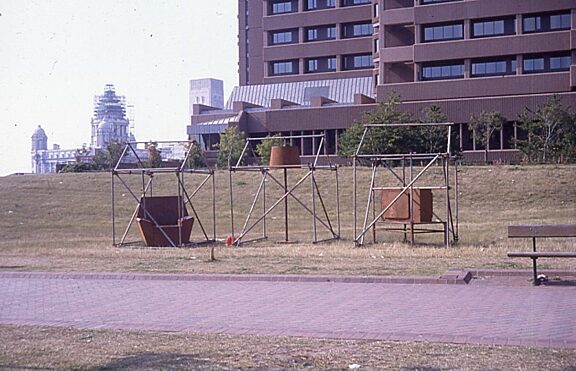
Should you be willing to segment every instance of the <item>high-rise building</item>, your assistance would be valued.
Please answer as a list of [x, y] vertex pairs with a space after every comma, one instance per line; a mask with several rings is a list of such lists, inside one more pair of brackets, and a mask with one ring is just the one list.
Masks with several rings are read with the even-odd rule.
[[[202, 106], [193, 107], [192, 124], [188, 129], [190, 137], [201, 137], [204, 143], [217, 143], [219, 131], [234, 124], [251, 136], [261, 136], [277, 132], [291, 134], [324, 132], [329, 140], [328, 153], [336, 153], [339, 134], [364, 112], [372, 110], [392, 92], [397, 93], [403, 102], [400, 109], [420, 117], [424, 107], [439, 106], [451, 122], [456, 122], [460, 145], [469, 160], [479, 159], [485, 154], [468, 125], [471, 116], [484, 111], [498, 111], [507, 119], [506, 125], [489, 141], [494, 159], [512, 160], [516, 154], [515, 140], [523, 135], [514, 122], [525, 108], [533, 109], [557, 95], [565, 105], [576, 106], [576, 1], [570, 0], [239, 0], [239, 68], [240, 86], [234, 89], [224, 109]], [[301, 144], [301, 154], [311, 153], [315, 143]]]

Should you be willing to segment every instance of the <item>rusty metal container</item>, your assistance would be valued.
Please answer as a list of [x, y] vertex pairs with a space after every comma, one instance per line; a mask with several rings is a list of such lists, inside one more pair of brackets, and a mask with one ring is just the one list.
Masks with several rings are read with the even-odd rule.
[[[413, 208], [414, 213], [413, 218], [414, 223], [422, 223], [431, 222], [433, 217], [433, 196], [432, 189], [420, 188], [413, 190], [414, 203]], [[387, 222], [410, 223], [410, 191], [408, 190], [383, 214], [382, 219]], [[401, 188], [385, 189], [381, 190], [381, 210], [387, 207], [396, 197], [400, 193]]]
[[298, 147], [290, 146], [273, 146], [271, 149], [269, 165], [271, 167], [285, 167], [298, 166], [301, 164], [299, 154]]

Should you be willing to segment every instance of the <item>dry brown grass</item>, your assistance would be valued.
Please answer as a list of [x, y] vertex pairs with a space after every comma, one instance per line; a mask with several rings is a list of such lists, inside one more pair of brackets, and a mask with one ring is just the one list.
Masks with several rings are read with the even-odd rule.
[[[527, 241], [509, 241], [506, 237], [506, 225], [521, 223], [576, 223], [576, 166], [500, 166], [496, 167], [466, 167], [461, 169], [460, 244], [454, 248], [444, 249], [439, 235], [417, 240], [423, 244], [413, 247], [400, 243], [398, 235], [381, 236], [378, 244], [355, 248], [352, 239], [352, 203], [351, 168], [340, 170], [343, 240], [326, 244], [310, 244], [311, 236], [310, 217], [291, 202], [291, 237], [297, 244], [276, 244], [282, 237], [281, 209], [272, 214], [268, 225], [271, 238], [267, 241], [236, 248], [219, 247], [216, 252], [217, 262], [208, 262], [209, 249], [205, 247], [176, 249], [135, 247], [117, 248], [111, 246], [110, 199], [110, 174], [65, 174], [0, 177], [0, 270], [228, 273], [254, 273], [380, 275], [437, 275], [452, 267], [487, 268], [529, 268], [530, 261], [506, 258], [506, 250], [530, 248]], [[576, 356], [574, 350], [562, 350], [439, 344], [326, 340], [299, 338], [181, 334], [108, 330], [104, 331], [33, 327], [0, 326], [0, 368], [126, 368], [141, 369], [164, 368], [346, 368], [353, 362], [367, 368], [400, 369], [574, 369]], [[222, 239], [229, 233], [228, 172], [217, 172], [217, 236]], [[235, 194], [239, 209], [248, 207], [258, 179], [246, 173], [234, 176]], [[549, 259], [541, 262], [542, 267], [574, 269], [574, 261]], [[574, 246], [574, 241], [545, 241], [547, 248], [565, 250]], [[122, 216], [129, 215], [134, 206], [124, 190], [117, 195], [126, 194], [120, 206]], [[172, 181], [158, 177], [155, 192], [174, 188]], [[211, 208], [204, 193], [194, 203], [203, 214]], [[330, 184], [332, 173], [318, 173], [319, 183]], [[327, 203], [332, 207], [334, 201], [329, 186], [324, 188]], [[362, 170], [360, 180], [364, 188], [368, 180], [368, 171]], [[297, 194], [306, 202], [311, 202], [307, 191]], [[140, 179], [131, 179], [130, 183], [137, 184]], [[138, 236], [132, 230], [130, 239]], [[270, 194], [279, 192], [269, 187]], [[365, 196], [358, 201], [363, 206]], [[193, 234], [198, 238], [196, 226]]]
[[[418, 245], [414, 247], [401, 243], [401, 234], [379, 233], [379, 243], [355, 249], [353, 242], [351, 168], [340, 168], [342, 240], [331, 243], [311, 244], [312, 236], [311, 217], [293, 201], [290, 210], [290, 238], [296, 242], [292, 244], [275, 243], [283, 238], [282, 208], [275, 211], [268, 220], [269, 239], [263, 242], [247, 244], [239, 248], [218, 248], [216, 254], [218, 262], [207, 263], [209, 251], [206, 247], [177, 249], [136, 247], [119, 249], [111, 246], [110, 189], [110, 173], [0, 177], [0, 269], [63, 271], [118, 271], [224, 273], [360, 274], [399, 275], [409, 274], [436, 275], [451, 267], [486, 268], [530, 268], [528, 259], [508, 259], [505, 251], [528, 248], [527, 241], [506, 239], [506, 229], [509, 224], [528, 223], [576, 223], [576, 166], [509, 166], [460, 168], [460, 243], [454, 248], [444, 249], [440, 234], [417, 238]], [[231, 232], [228, 191], [228, 172], [218, 172], [216, 176], [217, 188], [217, 237], [222, 239]], [[241, 215], [249, 207], [259, 179], [252, 174], [238, 173], [233, 177], [236, 203], [236, 232], [239, 228]], [[125, 218], [117, 226], [121, 234], [135, 205], [127, 191], [117, 185], [120, 218]], [[329, 210], [334, 210], [333, 172], [318, 172], [318, 182], [325, 185], [322, 189]], [[209, 233], [211, 233], [210, 206], [207, 191], [201, 191], [194, 200]], [[165, 176], [155, 180], [155, 194], [168, 193], [175, 188], [173, 179]], [[574, 268], [574, 261], [566, 260], [543, 260], [542, 267]], [[550, 249], [568, 249], [573, 242], [550, 240], [545, 242]], [[309, 181], [297, 193], [297, 197], [310, 204]], [[359, 175], [360, 189], [364, 192], [370, 172], [364, 168]], [[279, 194], [270, 181], [267, 189], [271, 196]], [[142, 181], [137, 175], [127, 179], [135, 186]], [[136, 229], [132, 228], [128, 239], [137, 240]], [[439, 178], [439, 169], [435, 169], [428, 178]], [[301, 174], [291, 172], [291, 184]], [[442, 204], [441, 196], [435, 198], [435, 208]], [[366, 195], [360, 195], [359, 204], [364, 205]], [[194, 238], [199, 239], [199, 230], [195, 225]], [[328, 237], [325, 231], [320, 231], [319, 238]]]
[[356, 364], [364, 369], [425, 370], [453, 369], [476, 370], [496, 369], [547, 370], [566, 370], [576, 368], [576, 350], [566, 350], [446, 344], [337, 340], [259, 336], [237, 336], [206, 334], [178, 334], [170, 333], [105, 330], [86, 330], [46, 327], [0, 326], [0, 368], [17, 369], [204, 369], [239, 369], [254, 368], [277, 369], [300, 368], [329, 369], [348, 369], [349, 365]]

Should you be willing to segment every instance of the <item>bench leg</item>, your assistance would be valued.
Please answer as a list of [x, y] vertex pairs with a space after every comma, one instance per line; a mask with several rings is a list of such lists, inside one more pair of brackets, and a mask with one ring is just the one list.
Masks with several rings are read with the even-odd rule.
[[532, 258], [533, 262], [533, 285], [535, 286], [537, 286], [541, 283], [538, 281], [537, 268], [537, 257], [534, 257]]
[[[535, 257], [532, 258], [533, 262], [533, 285], [535, 286], [539, 285], [539, 282], [537, 278], [537, 258]], [[532, 240], [532, 244], [533, 252], [536, 252], [536, 237], [533, 237]]]

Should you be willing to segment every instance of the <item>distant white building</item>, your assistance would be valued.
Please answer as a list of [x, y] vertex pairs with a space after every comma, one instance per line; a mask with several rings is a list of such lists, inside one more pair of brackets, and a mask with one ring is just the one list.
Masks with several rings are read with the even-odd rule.
[[224, 95], [223, 82], [224, 81], [210, 78], [190, 80], [189, 103], [190, 115], [192, 115], [192, 107], [195, 103], [220, 109], [224, 108]]
[[104, 149], [113, 140], [123, 143], [136, 140], [130, 130], [130, 123], [126, 115], [125, 97], [116, 95], [114, 85], [108, 84], [104, 90], [104, 94], [95, 96], [94, 103], [94, 115], [91, 121], [91, 146], [74, 149], [60, 149], [59, 145], [54, 144], [52, 149], [48, 149], [48, 138], [43, 128], [39, 124], [32, 136], [32, 172], [38, 174], [58, 172], [61, 167], [78, 161], [91, 162], [97, 151]]
[[39, 124], [32, 137], [32, 172], [37, 174], [46, 173], [53, 173], [58, 171], [59, 165], [63, 166], [67, 164], [76, 162], [77, 150], [61, 150], [57, 144], [53, 144], [53, 149], [49, 150], [47, 143], [47, 135]]

